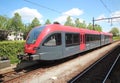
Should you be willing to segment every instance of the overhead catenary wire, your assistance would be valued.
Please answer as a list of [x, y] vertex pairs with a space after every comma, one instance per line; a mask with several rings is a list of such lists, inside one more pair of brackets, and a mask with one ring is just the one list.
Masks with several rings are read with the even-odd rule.
[[111, 11], [105, 3], [101, 0], [100, 1], [109, 13], [111, 13]]
[[[51, 11], [55, 12], [59, 14], [63, 13], [62, 12], [52, 8], [47, 7], [43, 5], [39, 4], [38, 3], [27, 0], [24, 0], [24, 1], [32, 4], [40, 7]], [[109, 13], [111, 13], [111, 11], [105, 3], [101, 0], [100, 1]], [[76, 18], [78, 17], [72, 16], [70, 16]], [[111, 25], [112, 23], [112, 18], [111, 20]], [[65, 14], [69, 16], [71, 15]], [[97, 20], [97, 19], [96, 18], [96, 20]], [[94, 19], [94, 21], [95, 21], [95, 20]]]
[[[111, 14], [112, 13], [111, 9], [109, 9], [107, 5], [102, 1], [104, 0], [100, 0], [100, 1], [108, 12]], [[103, 18], [100, 20], [108, 20], [106, 19], [111, 20], [111, 26], [112, 24], [112, 19], [116, 19], [120, 18], [120, 16], [116, 16], [118, 17], [105, 18]], [[99, 21], [100, 19], [95, 19], [97, 20], [93, 20], [95, 21]], [[117, 22], [120, 24], [120, 22], [118, 20]]]
[[[51, 11], [54, 12], [59, 13], [57, 14], [62, 14], [62, 12], [52, 8], [50, 8], [46, 6], [39, 4], [38, 3], [27, 0], [24, 0], [24, 1], [29, 3], [40, 7]], [[78, 18], [76, 16], [72, 16], [68, 14], [63, 14], [71, 17]]]
[[23, 0], [26, 2], [30, 3], [34, 5], [36, 5], [42, 8], [55, 12], [60, 14], [61, 12], [57, 10], [44, 6], [34, 2], [27, 0]]

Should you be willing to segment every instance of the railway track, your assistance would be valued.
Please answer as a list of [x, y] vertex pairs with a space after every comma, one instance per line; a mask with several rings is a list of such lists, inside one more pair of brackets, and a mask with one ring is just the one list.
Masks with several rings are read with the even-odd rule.
[[[4, 83], [17, 79], [25, 76], [26, 74], [27, 73], [34, 70], [36, 67], [36, 69], [40, 67], [36, 65], [33, 65], [35, 66], [31, 66], [26, 68], [18, 69], [14, 69], [16, 70], [8, 72], [1, 74], [0, 73], [0, 83], [2, 82], [3, 83]], [[14, 80], [14, 82], [15, 82], [15, 81]], [[17, 82], [17, 81], [16, 80], [16, 82]]]
[[[3, 83], [10, 83], [8, 82], [13, 83], [20, 83], [21, 82], [21, 78], [23, 78], [27, 75], [29, 75], [33, 73], [35, 73], [35, 71], [39, 70], [40, 72], [44, 72], [42, 71], [48, 68], [54, 64], [48, 65], [51, 63], [49, 62], [50, 63], [46, 62], [45, 63], [41, 61], [43, 64], [36, 63], [36, 64], [22, 68], [18, 68], [20, 69], [16, 68], [14, 70], [1, 74], [0, 75], [0, 83], [2, 82]], [[22, 66], [21, 64], [20, 66]]]
[[69, 81], [69, 83], [110, 83], [112, 82], [108, 82], [108, 79], [110, 74], [116, 63], [120, 57], [120, 45], [119, 45], [110, 52], [100, 59], [93, 64], [88, 68], [81, 73], [76, 76]]
[[[65, 59], [64, 59], [56, 61], [42, 61], [38, 63], [35, 64], [35, 65], [27, 67], [21, 69], [20, 67], [20, 69], [16, 69], [13, 71], [8, 72], [1, 74], [0, 75], [0, 83], [20, 83], [23, 81], [20, 79], [25, 79], [23, 78], [28, 79], [30, 78], [25, 78], [30, 76], [34, 74], [32, 73], [37, 74], [39, 70], [39, 75], [41, 72], [41, 74], [53, 67], [61, 63], [63, 63], [68, 60], [73, 59], [71, 58], [67, 58]], [[43, 64], [38, 64], [41, 63]]]

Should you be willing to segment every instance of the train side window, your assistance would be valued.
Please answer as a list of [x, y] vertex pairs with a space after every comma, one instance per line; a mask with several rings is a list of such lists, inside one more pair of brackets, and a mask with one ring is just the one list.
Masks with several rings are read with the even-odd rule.
[[92, 40], [92, 35], [89, 35], [89, 42], [93, 41]]
[[73, 44], [79, 44], [80, 42], [80, 38], [79, 40], [80, 36], [79, 34], [73, 34]]
[[60, 33], [56, 33], [54, 34], [53, 34], [46, 39], [43, 44], [43, 46], [54, 46], [61, 45], [62, 41], [61, 43], [61, 34]]
[[88, 34], [85, 34], [85, 39], [86, 43], [89, 42], [90, 38]]
[[79, 45], [80, 43], [80, 34], [78, 33], [66, 33], [65, 35], [66, 47], [71, 46]]
[[66, 45], [67, 46], [73, 45], [72, 44], [72, 34], [68, 33], [65, 35]]

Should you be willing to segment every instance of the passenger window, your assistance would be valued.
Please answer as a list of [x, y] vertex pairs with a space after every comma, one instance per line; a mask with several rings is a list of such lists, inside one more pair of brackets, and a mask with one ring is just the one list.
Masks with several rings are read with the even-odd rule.
[[66, 34], [66, 45], [71, 45], [72, 43], [72, 34]]
[[66, 47], [70, 46], [79, 45], [80, 43], [80, 34], [78, 33], [66, 33], [65, 35]]
[[60, 33], [56, 33], [52, 35], [47, 38], [43, 44], [43, 46], [54, 46], [61, 45], [61, 34]]
[[73, 43], [75, 44], [79, 44], [80, 40], [79, 42], [79, 34], [73, 34]]

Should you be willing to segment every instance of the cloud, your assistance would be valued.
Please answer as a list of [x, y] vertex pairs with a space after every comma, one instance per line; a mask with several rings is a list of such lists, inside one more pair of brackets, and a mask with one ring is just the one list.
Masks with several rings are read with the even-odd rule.
[[54, 22], [55, 21], [59, 21], [57, 22], [64, 23], [69, 15], [70, 17], [71, 15], [71, 19], [74, 20], [74, 18], [73, 17], [82, 15], [84, 12], [78, 8], [73, 8], [67, 11], [62, 13], [60, 17], [55, 18]]
[[28, 23], [30, 23], [35, 17], [38, 18], [38, 19], [41, 23], [43, 21], [42, 18], [43, 17], [42, 14], [39, 13], [37, 9], [27, 8], [29, 7], [23, 7], [23, 8], [15, 10], [16, 11], [13, 11], [12, 15], [15, 15], [13, 14], [17, 12], [18, 13], [19, 13], [23, 21], [23, 22]]
[[118, 11], [116, 11], [111, 14], [112, 17], [119, 16], [120, 16], [120, 10]]
[[[118, 11], [116, 11], [111, 14], [111, 17], [120, 17], [120, 10]], [[120, 18], [116, 18], [116, 19], [111, 20], [115, 22], [120, 22]]]
[[83, 11], [78, 8], [72, 8], [71, 10], [64, 12], [63, 11], [63, 15], [74, 16], [79, 16], [83, 14]]
[[101, 15], [96, 18], [99, 19], [106, 18], [104, 14], [101, 14]]
[[59, 17], [54, 20], [55, 21], [59, 21], [57, 22], [64, 23], [65, 22], [68, 16], [67, 15], [63, 15]]
[[94, 19], [99, 21], [94, 21], [98, 23], [106, 22], [107, 21], [108, 23], [108, 20], [99, 20], [97, 19], [102, 19], [107, 17], [103, 14], [100, 15], [96, 18]]

